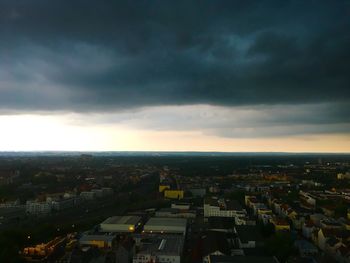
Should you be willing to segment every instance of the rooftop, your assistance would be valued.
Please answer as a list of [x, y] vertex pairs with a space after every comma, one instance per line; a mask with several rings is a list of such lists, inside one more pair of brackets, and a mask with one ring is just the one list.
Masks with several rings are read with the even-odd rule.
[[184, 240], [182, 236], [166, 236], [162, 235], [161, 237], [157, 236], [152, 236], [144, 238], [141, 241], [141, 245], [142, 243], [140, 250], [138, 254], [143, 254], [162, 255], [166, 254], [167, 255], [181, 255], [182, 250], [183, 246]]
[[146, 224], [148, 226], [169, 226], [186, 227], [187, 223], [187, 220], [182, 218], [169, 218], [155, 217], [151, 217]]
[[114, 216], [106, 219], [102, 224], [119, 224], [132, 225], [136, 225], [141, 219], [141, 217], [137, 216]]

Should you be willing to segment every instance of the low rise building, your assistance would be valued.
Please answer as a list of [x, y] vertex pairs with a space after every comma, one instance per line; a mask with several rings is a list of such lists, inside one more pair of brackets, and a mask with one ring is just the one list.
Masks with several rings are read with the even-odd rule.
[[179, 209], [175, 208], [163, 208], [157, 211], [156, 210], [155, 216], [158, 217], [165, 217], [184, 218], [195, 218], [196, 216], [196, 212], [194, 211], [189, 210], [187, 211], [183, 211]]
[[45, 202], [31, 201], [27, 201], [26, 204], [26, 213], [34, 215], [45, 215], [51, 213], [52, 209], [52, 203], [50, 202]]
[[168, 233], [181, 234], [185, 235], [186, 233], [187, 224], [187, 220], [183, 218], [167, 218], [157, 217], [153, 217], [148, 220], [148, 221], [144, 226], [144, 232], [151, 233], [164, 233], [164, 234]]
[[184, 238], [181, 236], [172, 236], [163, 235], [159, 236], [152, 236], [146, 237], [141, 240], [141, 244], [138, 252], [134, 255], [133, 259], [133, 263], [146, 263], [150, 262], [169, 263], [169, 262], [176, 263], [180, 263], [181, 261], [182, 249], [183, 251]]
[[213, 197], [208, 197], [204, 199], [204, 217], [230, 217], [234, 218], [237, 225], [241, 225], [246, 224], [246, 217], [247, 213], [237, 201], [236, 201], [221, 199]]
[[105, 232], [121, 232], [119, 233], [126, 232], [134, 232], [141, 224], [141, 217], [137, 216], [114, 216], [108, 218], [100, 224], [100, 231]]

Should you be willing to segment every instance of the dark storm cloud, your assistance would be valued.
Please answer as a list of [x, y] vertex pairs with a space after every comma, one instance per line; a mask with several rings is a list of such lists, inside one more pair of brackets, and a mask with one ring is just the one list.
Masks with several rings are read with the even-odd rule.
[[178, 107], [174, 106], [170, 107], [152, 108], [131, 112], [127, 112], [108, 115], [104, 117], [97, 115], [94, 121], [101, 123], [119, 123], [139, 129], [144, 129], [168, 131], [178, 131], [195, 130], [200, 131], [205, 134], [216, 134], [224, 137], [247, 138], [251, 138], [315, 134], [348, 133], [350, 126], [350, 109], [343, 105], [331, 105], [327, 103], [325, 104], [297, 105], [276, 105], [268, 107], [264, 106], [221, 107], [202, 105]]
[[[0, 108], [4, 110], [26, 110], [107, 111], [145, 106], [199, 104], [224, 105], [223, 106], [322, 103], [342, 105], [340, 113], [348, 110], [350, 95], [350, 41], [349, 26], [350, 8], [349, 1], [103, 1], [29, 1], [0, 0]], [[345, 114], [342, 120], [347, 122], [349, 117]]]

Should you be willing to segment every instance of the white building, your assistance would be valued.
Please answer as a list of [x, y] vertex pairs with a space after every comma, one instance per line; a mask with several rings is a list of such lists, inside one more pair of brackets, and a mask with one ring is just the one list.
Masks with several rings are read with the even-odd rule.
[[241, 206], [237, 201], [233, 201], [215, 198], [213, 197], [209, 197], [204, 199], [204, 217], [231, 217], [235, 218], [235, 222], [237, 225], [241, 225], [246, 223], [246, 219], [247, 213]]
[[36, 215], [43, 215], [51, 213], [52, 209], [52, 203], [50, 202], [45, 202], [31, 201], [27, 201], [26, 204], [26, 213]]
[[133, 257], [133, 263], [146, 263], [150, 262], [167, 263], [181, 263], [181, 258], [184, 241], [184, 238], [181, 236], [169, 236], [163, 235], [161, 236], [149, 237], [141, 240], [141, 244], [139, 252]]

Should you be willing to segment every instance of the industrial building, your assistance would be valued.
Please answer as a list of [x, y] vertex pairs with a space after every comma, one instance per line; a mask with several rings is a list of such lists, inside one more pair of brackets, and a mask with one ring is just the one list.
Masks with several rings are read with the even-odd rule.
[[79, 240], [80, 245], [92, 246], [100, 248], [111, 248], [113, 247], [115, 243], [116, 237], [115, 235], [99, 234], [84, 234]]
[[144, 227], [144, 232], [153, 233], [168, 233], [181, 234], [185, 235], [186, 233], [187, 223], [187, 219], [181, 218], [169, 218], [157, 217], [153, 217], [148, 220]]
[[134, 232], [141, 224], [141, 217], [137, 216], [114, 216], [108, 218], [103, 222], [100, 225], [100, 231], [103, 232]]
[[133, 259], [133, 263], [159, 262], [163, 263], [168, 262], [176, 263], [180, 263], [183, 247], [184, 241], [184, 237], [180, 236], [170, 236], [162, 235], [160, 236], [147, 237], [141, 240], [141, 244], [140, 249], [138, 253], [134, 255]]
[[189, 210], [183, 211], [179, 209], [175, 208], [163, 208], [157, 211], [156, 210], [155, 216], [158, 217], [163, 217], [182, 218], [195, 218], [196, 216], [196, 212], [194, 211]]

